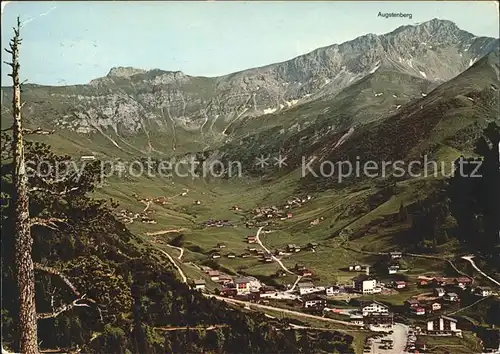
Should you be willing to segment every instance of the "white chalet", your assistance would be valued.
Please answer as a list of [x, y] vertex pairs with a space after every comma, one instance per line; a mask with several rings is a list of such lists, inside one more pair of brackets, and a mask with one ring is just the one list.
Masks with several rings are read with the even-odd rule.
[[380, 302], [375, 301], [365, 306], [362, 309], [363, 316], [366, 316], [373, 313], [388, 313], [389, 311], [388, 307]]

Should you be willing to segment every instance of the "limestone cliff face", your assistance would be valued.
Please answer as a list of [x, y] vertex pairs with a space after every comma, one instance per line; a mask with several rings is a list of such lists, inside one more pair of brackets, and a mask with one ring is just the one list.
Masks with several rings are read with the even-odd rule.
[[[369, 34], [341, 44], [322, 48], [285, 62], [247, 70], [216, 78], [194, 77], [177, 72], [118, 67], [111, 69], [107, 76], [93, 80], [87, 85], [56, 87], [28, 85], [24, 96], [30, 113], [27, 117], [54, 126], [84, 134], [105, 134], [126, 135], [168, 132], [175, 135], [182, 131], [199, 134], [206, 139], [226, 139], [233, 126], [242, 120], [250, 117], [274, 113], [314, 99], [334, 95], [348, 86], [378, 70], [390, 70], [438, 83], [449, 80], [465, 70], [480, 58], [499, 46], [499, 39], [478, 37], [459, 29], [453, 22], [435, 19], [415, 26], [404, 26], [384, 35]], [[3, 89], [3, 95], [9, 94], [8, 89]], [[3, 106], [8, 101], [3, 97]]]

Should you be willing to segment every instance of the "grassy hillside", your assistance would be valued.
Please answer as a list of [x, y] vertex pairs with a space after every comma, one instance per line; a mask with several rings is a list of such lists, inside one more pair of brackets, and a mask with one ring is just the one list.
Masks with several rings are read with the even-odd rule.
[[[244, 120], [229, 132], [234, 140], [222, 146], [210, 146], [214, 156], [225, 161], [241, 161], [244, 174], [241, 178], [139, 177], [126, 176], [109, 178], [95, 193], [97, 197], [111, 198], [119, 204], [114, 212], [125, 209], [133, 213], [142, 213], [147, 205], [139, 200], [166, 197], [169, 201], [164, 205], [151, 203], [148, 209], [155, 224], [142, 223], [139, 219], [126, 226], [148, 245], [177, 257], [178, 251], [164, 245], [171, 242], [185, 249], [182, 267], [191, 277], [204, 277], [198, 266], [207, 264], [221, 268], [232, 274], [248, 274], [256, 276], [271, 284], [291, 284], [295, 278], [274, 276], [279, 267], [276, 263], [264, 263], [257, 257], [231, 259], [224, 256], [230, 252], [240, 255], [248, 247], [243, 238], [257, 232], [257, 226], [248, 228], [244, 224], [254, 217], [253, 209], [262, 206], [282, 205], [290, 198], [311, 195], [313, 199], [292, 211], [293, 218], [285, 220], [274, 220], [266, 228], [272, 232], [261, 235], [263, 242], [270, 249], [284, 248], [291, 243], [305, 245], [310, 242], [319, 243], [315, 252], [303, 251], [284, 258], [283, 263], [291, 269], [297, 262], [313, 270], [315, 280], [325, 284], [341, 281], [348, 284], [353, 274], [342, 269], [353, 262], [372, 264], [378, 259], [363, 252], [398, 250], [414, 251], [417, 243], [411, 231], [411, 221], [400, 220], [398, 215], [403, 204], [412, 213], [415, 206], [441, 187], [441, 178], [427, 177], [378, 178], [352, 177], [339, 184], [335, 174], [330, 178], [301, 177], [301, 157], [317, 156], [319, 161], [365, 161], [421, 160], [423, 154], [434, 160], [446, 163], [437, 170], [450, 171], [452, 161], [462, 154], [471, 156], [474, 142], [487, 121], [498, 121], [498, 54], [492, 53], [452, 80], [434, 89], [428, 81], [391, 72], [377, 71], [328, 100], [315, 101], [275, 114]], [[119, 136], [120, 151], [105, 135], [86, 135], [57, 131], [54, 135], [34, 137], [40, 141], [50, 142], [56, 150], [75, 156], [92, 153], [102, 159], [120, 157], [127, 162], [149, 154], [148, 143], [159, 151], [170, 144], [172, 136], [151, 130], [149, 137], [143, 134], [132, 137]], [[444, 261], [425, 262], [413, 258], [406, 276], [410, 280], [423, 273], [439, 270], [453, 274]], [[287, 157], [286, 166], [280, 170], [271, 166], [264, 170], [255, 166], [255, 157], [278, 152]], [[178, 133], [177, 138], [182, 144], [177, 154], [199, 151], [204, 142], [201, 136], [186, 132]], [[433, 250], [436, 254], [452, 258], [465, 250], [451, 237]], [[208, 219], [228, 219], [234, 227], [204, 228], [201, 224]], [[222, 258], [212, 262], [210, 255], [220, 241], [226, 243]], [[44, 115], [56, 114], [48, 103]], [[453, 221], [445, 227], [452, 237]], [[237, 204], [241, 210], [231, 210]], [[316, 172], [319, 164], [312, 164]], [[151, 234], [165, 232], [158, 237]]]

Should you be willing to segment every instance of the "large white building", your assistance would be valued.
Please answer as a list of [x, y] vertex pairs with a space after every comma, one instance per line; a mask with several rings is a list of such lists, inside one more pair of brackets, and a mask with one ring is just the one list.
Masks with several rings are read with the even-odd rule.
[[313, 283], [311, 282], [301, 282], [303, 283], [298, 283], [299, 294], [302, 295], [309, 294], [307, 293], [312, 293], [315, 291], [315, 287]]
[[354, 278], [353, 283], [353, 287], [355, 290], [364, 294], [371, 294], [376, 293], [381, 291], [381, 289], [377, 287], [377, 283], [376, 279], [373, 279], [366, 276], [362, 276]]
[[461, 336], [462, 332], [461, 330], [456, 328], [457, 320], [453, 318], [443, 315], [438, 317], [431, 320], [427, 321], [427, 331], [429, 335], [454, 335]]
[[363, 316], [366, 316], [370, 314], [377, 313], [388, 313], [389, 311], [388, 307], [380, 302], [375, 301], [365, 306], [362, 309]]

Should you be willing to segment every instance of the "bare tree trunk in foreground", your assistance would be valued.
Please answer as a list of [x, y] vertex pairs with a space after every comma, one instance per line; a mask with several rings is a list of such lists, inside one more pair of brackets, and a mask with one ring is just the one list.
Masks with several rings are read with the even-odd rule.
[[12, 57], [12, 63], [6, 63], [12, 67], [12, 74], [8, 75], [12, 77], [13, 85], [13, 99], [12, 103], [13, 117], [13, 136], [12, 145], [14, 170], [13, 175], [14, 192], [13, 196], [14, 212], [15, 262], [19, 294], [19, 316], [20, 352], [24, 354], [38, 354], [37, 331], [37, 319], [35, 297], [35, 283], [34, 266], [32, 258], [32, 250], [33, 240], [30, 230], [28, 184], [24, 155], [23, 136], [21, 114], [20, 80], [19, 75], [20, 66], [19, 61], [20, 33], [21, 21], [18, 17], [17, 25], [14, 29], [14, 37], [9, 44], [10, 49], [5, 49]]

